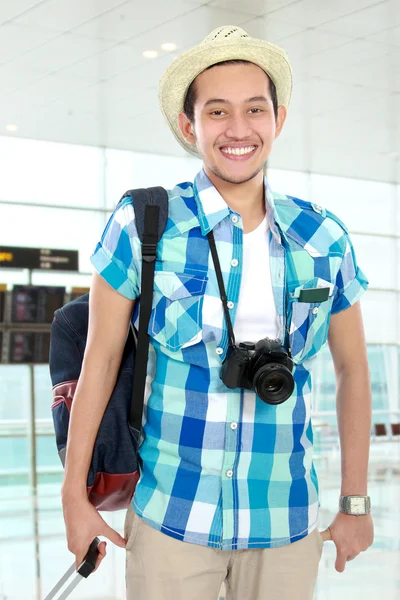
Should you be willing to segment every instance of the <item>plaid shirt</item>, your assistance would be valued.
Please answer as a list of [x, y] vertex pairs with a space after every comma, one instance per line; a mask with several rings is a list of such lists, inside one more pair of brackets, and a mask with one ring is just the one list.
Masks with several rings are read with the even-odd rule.
[[[260, 400], [253, 391], [227, 388], [220, 379], [220, 371], [228, 346], [228, 334], [206, 233], [213, 229], [228, 299], [234, 303], [230, 313], [234, 325], [241, 280], [243, 231], [241, 216], [230, 209], [202, 170], [193, 183], [178, 184], [169, 194], [169, 220], [158, 250], [152, 312], [148, 330], [151, 337], [140, 453], [142, 467], [132, 506], [151, 526], [177, 539], [224, 550], [283, 546], [303, 538], [317, 526], [319, 504], [317, 476], [312, 457], [313, 436], [311, 418], [311, 366], [316, 355], [326, 343], [330, 317], [358, 301], [369, 283], [359, 268], [347, 229], [334, 214], [315, 204], [272, 192], [265, 181], [272, 286], [279, 320], [279, 341], [290, 345], [294, 363], [295, 391], [285, 403], [273, 406]], [[94, 266], [110, 285], [131, 300], [140, 295], [141, 254], [131, 199], [124, 199], [113, 214], [91, 259]], [[329, 287], [329, 298], [319, 304], [299, 301], [301, 289]]]

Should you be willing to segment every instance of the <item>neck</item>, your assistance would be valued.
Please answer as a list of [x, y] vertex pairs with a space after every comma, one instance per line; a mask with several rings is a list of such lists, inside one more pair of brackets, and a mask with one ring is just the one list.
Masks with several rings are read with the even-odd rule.
[[217, 176], [204, 165], [205, 172], [212, 183], [230, 208], [241, 216], [242, 220], [244, 233], [251, 232], [261, 223], [264, 218], [266, 213], [265, 202], [264, 179], [262, 170], [253, 178], [243, 183], [232, 183], [224, 180]]

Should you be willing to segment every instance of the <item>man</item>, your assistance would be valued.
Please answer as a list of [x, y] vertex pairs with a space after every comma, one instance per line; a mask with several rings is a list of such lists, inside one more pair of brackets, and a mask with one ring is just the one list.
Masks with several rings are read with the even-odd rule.
[[[367, 487], [371, 402], [366, 348], [359, 299], [369, 283], [357, 265], [348, 231], [338, 218], [320, 206], [271, 192], [262, 170], [284, 124], [292, 88], [291, 69], [284, 50], [261, 40], [252, 39], [237, 26], [216, 29], [198, 46], [174, 60], [160, 82], [160, 104], [169, 125], [182, 147], [203, 160], [203, 168], [193, 183], [180, 184], [169, 193], [169, 220], [160, 247], [156, 268], [153, 307], [148, 330], [151, 337], [139, 481], [126, 519], [127, 597], [137, 600], [215, 600], [224, 581], [229, 600], [308, 600], [312, 599], [324, 540], [333, 540], [337, 548], [336, 570], [343, 571], [346, 563], [373, 544], [373, 530]], [[91, 290], [88, 344], [72, 411], [63, 494], [63, 504], [70, 550], [81, 560], [94, 535], [104, 535], [122, 547], [126, 541], [106, 524], [86, 499], [86, 477], [96, 432], [114, 385], [134, 304], [140, 294], [141, 254], [132, 205], [127, 200], [115, 210], [91, 259], [96, 269]], [[311, 368], [314, 358], [328, 340], [333, 357], [337, 381], [337, 404], [342, 457], [341, 508], [327, 531], [318, 532], [318, 481], [312, 458], [312, 429], [310, 417]], [[261, 345], [240, 347], [249, 370], [239, 376], [232, 349], [242, 343], [263, 341]], [[276, 339], [280, 359], [258, 349]], [[254, 352], [261, 356], [255, 373]], [[217, 255], [210, 252], [213, 233]], [[106, 549], [103, 541], [99, 547], [102, 560]], [[222, 273], [218, 281], [218, 262]]]

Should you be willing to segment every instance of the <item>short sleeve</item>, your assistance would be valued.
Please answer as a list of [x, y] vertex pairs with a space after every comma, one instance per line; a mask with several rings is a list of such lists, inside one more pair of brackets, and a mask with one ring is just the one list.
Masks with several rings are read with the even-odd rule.
[[134, 211], [131, 201], [123, 201], [118, 206], [108, 221], [100, 240], [97, 244], [93, 253], [90, 258], [91, 262], [98, 273], [117, 291], [129, 299], [136, 299], [140, 294], [139, 263], [138, 259], [140, 248], [140, 244], [134, 220]]
[[336, 293], [333, 301], [331, 313], [336, 314], [348, 308], [356, 303], [367, 289], [369, 282], [362, 270], [358, 266], [353, 246], [348, 232], [345, 232], [346, 245], [345, 252], [336, 277]]

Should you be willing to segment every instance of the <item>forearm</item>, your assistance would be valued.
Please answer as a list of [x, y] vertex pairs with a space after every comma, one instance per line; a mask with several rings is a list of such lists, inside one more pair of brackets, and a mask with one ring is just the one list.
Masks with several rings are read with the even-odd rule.
[[72, 405], [69, 427], [65, 471], [62, 492], [63, 496], [87, 496], [86, 483], [96, 437], [104, 413], [115, 384], [119, 365], [118, 361], [108, 361], [100, 360], [96, 354], [85, 358]]
[[349, 369], [344, 369], [337, 374], [337, 410], [341, 452], [341, 472], [342, 476], [341, 495], [367, 495], [368, 468], [372, 411], [372, 402], [368, 366]]

